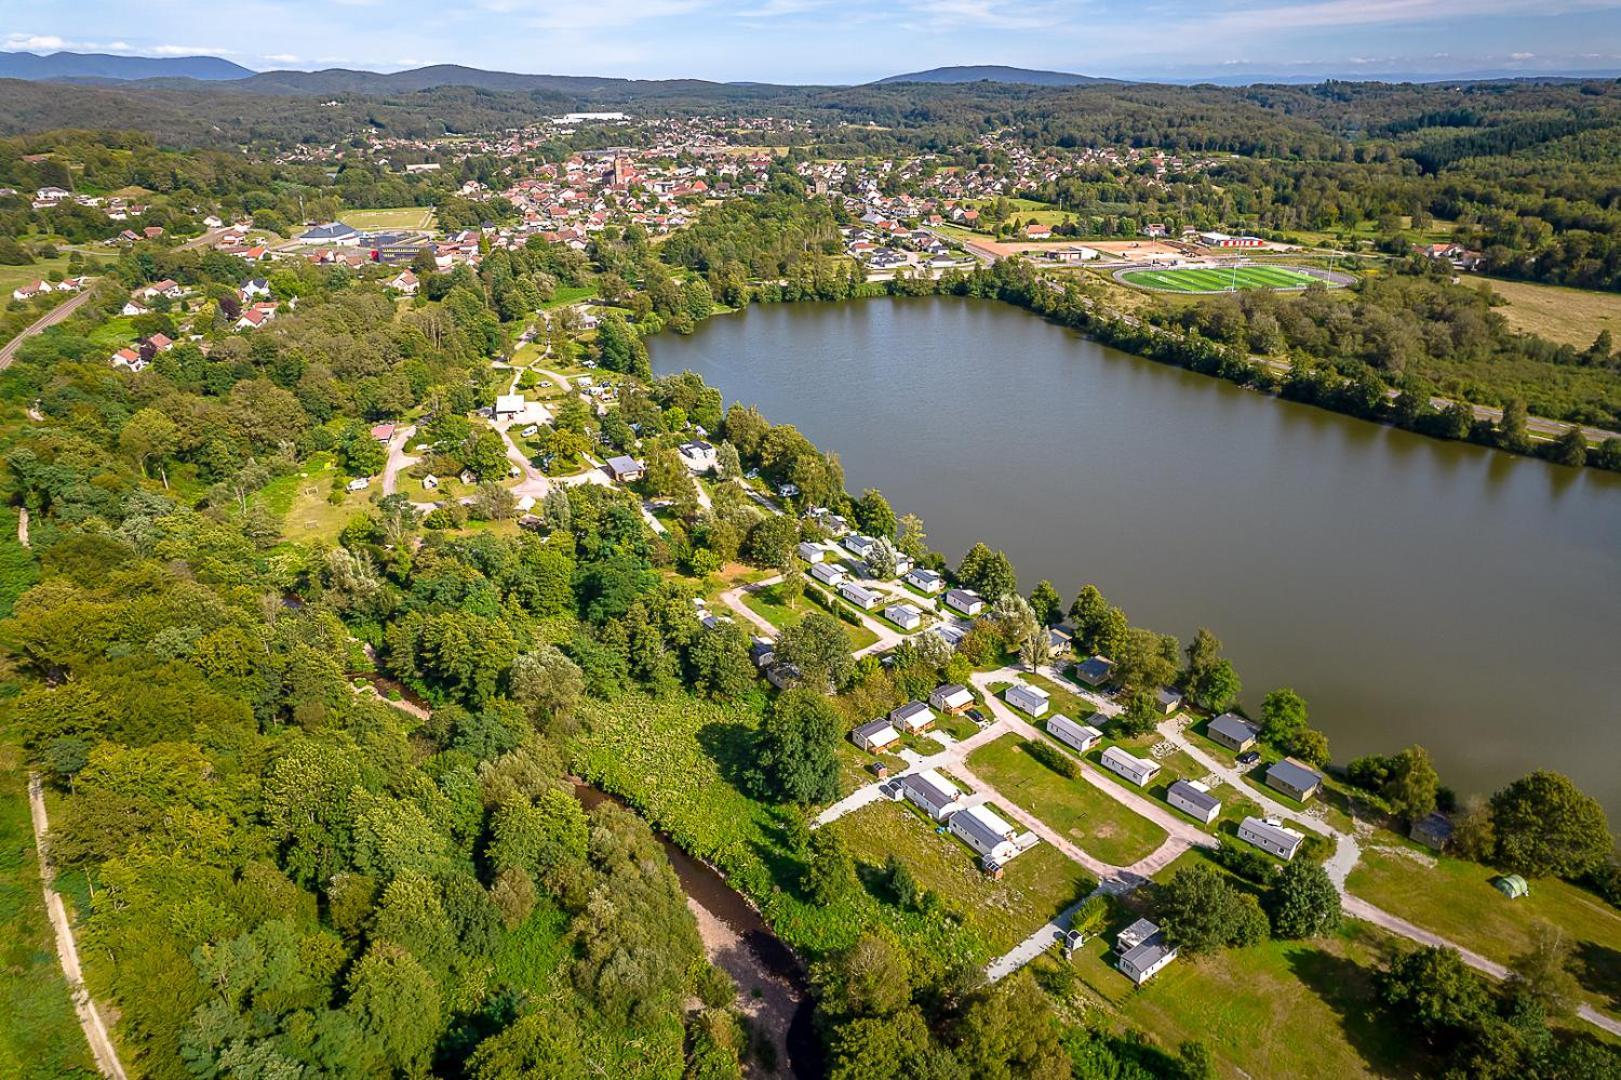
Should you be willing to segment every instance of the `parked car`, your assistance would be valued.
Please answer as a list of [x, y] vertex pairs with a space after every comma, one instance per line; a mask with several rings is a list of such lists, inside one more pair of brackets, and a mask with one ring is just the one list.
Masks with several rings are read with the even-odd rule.
[[983, 712], [977, 708], [971, 708], [963, 714], [979, 727], [984, 727], [988, 726], [990, 722]]
[[1250, 750], [1239, 754], [1236, 760], [1239, 766], [1247, 768], [1257, 763], [1260, 759], [1260, 753], [1254, 750]]

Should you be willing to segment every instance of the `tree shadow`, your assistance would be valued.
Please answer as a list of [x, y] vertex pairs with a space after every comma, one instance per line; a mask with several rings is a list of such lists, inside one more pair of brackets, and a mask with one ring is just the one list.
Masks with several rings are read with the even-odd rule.
[[1586, 989], [1607, 999], [1608, 1007], [1612, 1009], [1621, 1008], [1621, 951], [1590, 941], [1582, 941], [1575, 948], [1573, 970], [1580, 984]]
[[755, 754], [755, 733], [749, 726], [739, 723], [717, 723], [705, 724], [695, 735], [701, 749], [715, 762], [722, 777], [732, 787], [745, 795], [750, 794], [749, 781]]
[[1287, 961], [1292, 973], [1339, 1017], [1341, 1030], [1348, 1044], [1360, 1055], [1371, 1071], [1381, 1076], [1408, 1077], [1423, 1075], [1422, 1065], [1412, 1059], [1413, 1043], [1396, 1025], [1394, 1018], [1380, 1009], [1374, 996], [1372, 971], [1352, 961], [1305, 944], [1289, 950]]

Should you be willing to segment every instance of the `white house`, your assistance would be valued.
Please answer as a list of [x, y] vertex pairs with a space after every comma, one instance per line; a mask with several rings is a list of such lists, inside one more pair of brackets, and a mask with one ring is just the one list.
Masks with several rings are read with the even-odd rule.
[[869, 612], [883, 602], [883, 596], [854, 582], [847, 581], [839, 586], [839, 594], [853, 604]]
[[974, 698], [968, 688], [960, 684], [943, 684], [935, 689], [930, 695], [929, 702], [935, 709], [953, 714], [962, 712], [974, 704]]
[[1202, 782], [1177, 779], [1169, 787], [1166, 794], [1167, 803], [1207, 825], [1213, 822], [1220, 813], [1222, 805]]
[[1301, 832], [1282, 825], [1280, 821], [1273, 819], [1261, 819], [1251, 816], [1243, 819], [1238, 828], [1239, 838], [1285, 861], [1291, 861], [1305, 839]]
[[1094, 726], [1081, 724], [1062, 714], [1055, 714], [1046, 720], [1046, 729], [1053, 737], [1080, 753], [1088, 752], [1102, 738], [1102, 732]]
[[905, 582], [922, 592], [932, 595], [938, 593], [943, 587], [943, 577], [939, 573], [920, 567], [914, 567], [905, 573], [904, 578]]
[[698, 440], [681, 444], [678, 451], [680, 458], [690, 471], [700, 474], [710, 472], [716, 468], [718, 461], [716, 447], [705, 441]]
[[955, 810], [964, 794], [955, 784], [934, 769], [927, 769], [907, 775], [902, 782], [904, 796], [937, 820], [943, 820]]
[[983, 864], [989, 869], [1007, 862], [1022, 850], [1015, 844], [1016, 830], [990, 807], [983, 805], [975, 805], [963, 809], [951, 815], [947, 828], [981, 855]]
[[798, 543], [796, 551], [800, 559], [810, 564], [820, 564], [827, 556], [828, 552], [821, 545], [808, 541], [803, 541]]
[[945, 601], [948, 606], [965, 616], [972, 617], [977, 616], [984, 608], [985, 604], [983, 598], [973, 590], [953, 589], [946, 592]]
[[876, 752], [898, 740], [901, 735], [887, 719], [880, 718], [857, 726], [850, 733], [851, 740], [858, 746], [865, 750]]
[[1004, 693], [1004, 698], [1008, 704], [1033, 717], [1039, 717], [1045, 714], [1050, 704], [1050, 696], [1041, 689], [1021, 683], [1013, 683]]
[[828, 562], [813, 563], [810, 570], [811, 576], [831, 587], [840, 587], [847, 579], [847, 574], [839, 564]]
[[844, 537], [842, 541], [844, 547], [858, 558], [865, 559], [870, 552], [876, 547], [877, 541], [873, 537], [853, 533]]
[[523, 413], [528, 405], [523, 394], [498, 394], [494, 408], [494, 419], [510, 419]]
[[412, 270], [406, 269], [388, 283], [389, 287], [407, 296], [414, 296], [418, 292], [419, 282]]
[[1103, 751], [1100, 760], [1102, 765], [1139, 787], [1146, 785], [1161, 770], [1158, 763], [1138, 758], [1117, 746], [1111, 746]]
[[42, 280], [37, 280], [14, 289], [12, 295], [14, 300], [25, 301], [40, 295], [48, 294], [54, 290], [49, 282]]
[[890, 722], [900, 728], [914, 733], [923, 730], [933, 723], [936, 717], [932, 710], [924, 703], [913, 700], [893, 709], [888, 718]]
[[1140, 918], [1119, 933], [1116, 943], [1117, 968], [1139, 986], [1176, 958], [1178, 950], [1168, 942], [1162, 930], [1150, 920]]
[[918, 628], [923, 623], [923, 613], [916, 607], [911, 604], [903, 602], [886, 607], [883, 612], [884, 617], [893, 623], [908, 631]]

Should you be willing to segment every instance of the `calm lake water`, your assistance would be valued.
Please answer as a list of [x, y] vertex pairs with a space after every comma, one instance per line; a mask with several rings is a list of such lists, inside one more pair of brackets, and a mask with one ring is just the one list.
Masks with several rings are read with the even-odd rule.
[[1068, 599], [1089, 580], [1139, 624], [1189, 640], [1199, 625], [1215, 629], [1245, 683], [1244, 703], [1253, 710], [1270, 688], [1290, 684], [1306, 697], [1338, 760], [1421, 742], [1431, 750], [1446, 782], [1461, 792], [1485, 791], [1536, 766], [1561, 769], [1605, 803], [1615, 824], [1621, 817], [1621, 478], [1424, 438], [1263, 396], [1107, 348], [1008, 305], [948, 297], [765, 307], [707, 321], [690, 338], [663, 334], [650, 343], [656, 372], [697, 371], [730, 400], [756, 404], [775, 423], [794, 423], [816, 444], [841, 456], [851, 491], [878, 486], [898, 510], [922, 515], [931, 544], [954, 562], [977, 539], [1009, 552], [1025, 590], [1048, 577]]

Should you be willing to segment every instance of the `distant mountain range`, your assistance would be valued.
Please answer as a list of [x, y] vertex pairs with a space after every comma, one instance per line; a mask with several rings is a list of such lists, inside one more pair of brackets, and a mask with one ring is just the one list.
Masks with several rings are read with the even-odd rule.
[[157, 58], [63, 51], [44, 56], [27, 52], [0, 52], [0, 77], [38, 81], [62, 79], [81, 80], [137, 80], [157, 78], [184, 78], [207, 81], [240, 80], [256, 74], [251, 70], [219, 57], [197, 56]]
[[949, 66], [893, 76], [878, 80], [877, 84], [912, 83], [956, 84], [983, 81], [1044, 86], [1067, 86], [1122, 82], [1119, 80], [1062, 72], [995, 65]]

